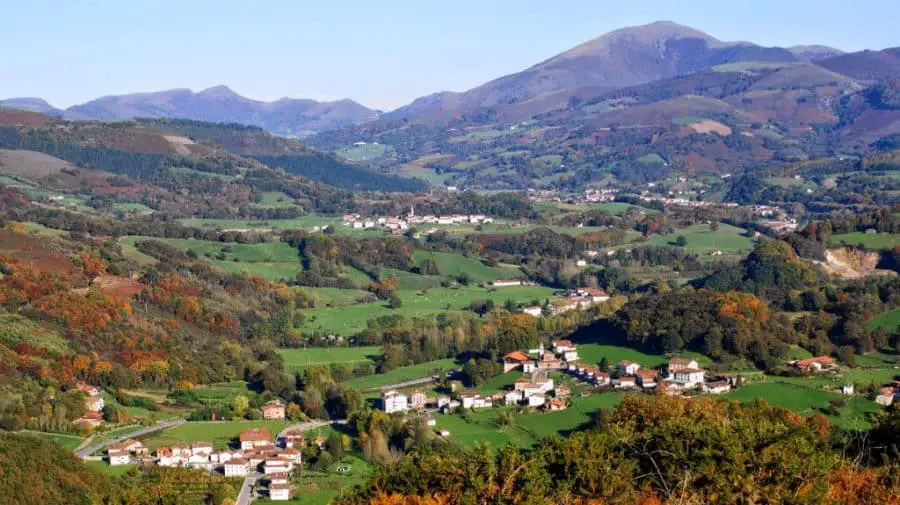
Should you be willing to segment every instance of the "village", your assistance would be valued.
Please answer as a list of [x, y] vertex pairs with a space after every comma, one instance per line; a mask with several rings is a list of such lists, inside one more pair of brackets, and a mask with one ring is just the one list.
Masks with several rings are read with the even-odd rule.
[[[741, 375], [732, 373], [712, 373], [701, 367], [697, 360], [692, 358], [671, 357], [660, 367], [648, 369], [633, 361], [622, 360], [608, 368], [582, 363], [578, 351], [577, 345], [566, 339], [552, 340], [549, 350], [542, 345], [535, 349], [511, 352], [502, 357], [503, 373], [521, 372], [522, 376], [515, 379], [509, 389], [488, 393], [465, 389], [459, 380], [449, 380], [446, 384], [451, 393], [430, 397], [422, 390], [415, 390], [407, 395], [392, 389], [381, 392], [381, 408], [388, 414], [416, 411], [425, 415], [429, 426], [437, 426], [434, 413], [451, 414], [460, 410], [494, 408], [511, 406], [553, 412], [565, 410], [574, 394], [573, 387], [556, 383], [551, 373], [564, 374], [572, 379], [573, 383], [589, 387], [580, 394], [584, 396], [605, 391], [629, 391], [693, 397], [699, 395], [721, 395], [740, 387], [743, 383]], [[840, 369], [836, 360], [827, 355], [790, 361], [790, 373], [796, 376], [812, 376], [836, 373]], [[900, 381], [894, 381], [882, 387], [874, 402], [887, 407], [900, 398]], [[855, 395], [853, 384], [846, 384], [839, 390], [844, 395]], [[443, 439], [452, 436], [448, 430], [435, 428]]]
[[[405, 218], [397, 216], [378, 216], [366, 217], [357, 213], [345, 214], [342, 221], [343, 226], [354, 229], [380, 229], [390, 233], [402, 233], [414, 226], [429, 225], [456, 225], [469, 224], [476, 225], [493, 223], [493, 218], [480, 214], [465, 215], [461, 214], [443, 215], [439, 216], [433, 215], [416, 216], [414, 207], [411, 206], [408, 214]], [[423, 232], [429, 234], [436, 232], [439, 228], [429, 228]]]

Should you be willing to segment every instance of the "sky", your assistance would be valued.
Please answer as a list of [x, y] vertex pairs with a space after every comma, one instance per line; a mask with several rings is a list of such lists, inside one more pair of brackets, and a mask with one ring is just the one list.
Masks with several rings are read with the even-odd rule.
[[286, 97], [325, 100], [350, 98], [375, 109], [390, 110], [425, 95], [444, 90], [463, 91], [500, 76], [521, 70], [613, 29], [667, 19], [702, 30], [724, 41], [744, 40], [766, 45], [823, 44], [849, 51], [900, 46], [900, 2], [893, 0], [757, 0], [738, 2], [695, 0], [455, 0], [451, 1], [407, 0], [358, 1], [276, 0], [127, 0], [5, 0], [0, 3], [0, 97], [42, 97], [61, 109], [106, 95], [184, 88], [199, 90], [223, 83], [244, 96], [265, 101]]

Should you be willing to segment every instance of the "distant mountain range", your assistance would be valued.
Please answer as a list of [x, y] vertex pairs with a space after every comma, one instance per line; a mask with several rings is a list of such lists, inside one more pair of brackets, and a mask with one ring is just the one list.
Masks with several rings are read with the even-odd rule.
[[258, 101], [243, 97], [225, 86], [217, 86], [195, 93], [188, 89], [177, 89], [158, 92], [108, 96], [63, 110], [55, 108], [41, 98], [14, 98], [0, 101], [0, 106], [38, 112], [71, 120], [111, 120], [141, 118], [171, 118], [188, 119], [221, 123], [235, 123], [257, 126], [277, 135], [295, 137], [304, 137], [321, 131], [334, 129], [374, 120], [378, 117], [378, 112], [351, 100], [342, 100], [330, 102], [318, 102], [313, 100], [284, 98], [273, 102]]

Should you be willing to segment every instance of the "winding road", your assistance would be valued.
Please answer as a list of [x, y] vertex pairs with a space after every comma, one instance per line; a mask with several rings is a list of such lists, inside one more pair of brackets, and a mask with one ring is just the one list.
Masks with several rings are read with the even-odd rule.
[[150, 433], [166, 429], [186, 423], [187, 421], [179, 418], [160, 422], [150, 426], [140, 428], [126, 434], [94, 444], [85, 447], [75, 451], [76, 455], [84, 460], [92, 454], [103, 449], [108, 446], [126, 439], [138, 437]]

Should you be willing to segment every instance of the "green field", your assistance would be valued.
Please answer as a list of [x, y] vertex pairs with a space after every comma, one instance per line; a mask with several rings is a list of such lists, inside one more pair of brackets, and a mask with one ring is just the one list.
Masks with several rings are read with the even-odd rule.
[[75, 435], [30, 431], [25, 431], [21, 433], [26, 436], [32, 436], [47, 440], [55, 443], [64, 449], [72, 451], [81, 444], [84, 439]]
[[203, 441], [212, 443], [216, 450], [228, 448], [237, 438], [241, 431], [253, 428], [265, 428], [269, 430], [274, 440], [280, 430], [291, 424], [291, 421], [277, 420], [260, 420], [258, 421], [214, 422], [195, 422], [179, 425], [168, 429], [160, 433], [151, 435], [145, 440], [145, 444], [152, 450], [162, 446], [184, 445], [189, 443]]
[[123, 475], [132, 469], [137, 467], [137, 464], [132, 464], [115, 466], [111, 466], [105, 461], [86, 461], [85, 464], [89, 467], [113, 477], [117, 477]]
[[403, 303], [399, 309], [392, 309], [383, 301], [345, 307], [316, 308], [302, 311], [307, 318], [302, 328], [307, 331], [318, 330], [332, 332], [347, 336], [357, 333], [366, 327], [366, 322], [381, 316], [391, 315], [420, 316], [452, 310], [465, 310], [473, 300], [490, 299], [500, 305], [508, 299], [525, 303], [535, 300], [543, 300], [552, 294], [553, 288], [538, 286], [525, 286], [509, 287], [492, 290], [474, 286], [465, 286], [457, 288], [439, 288], [429, 289], [427, 293], [408, 290], [398, 290], [397, 294]]
[[137, 253], [142, 254], [135, 248], [135, 243], [142, 240], [156, 240], [173, 246], [184, 252], [192, 251], [212, 264], [232, 273], [239, 273], [243, 272], [269, 280], [294, 279], [302, 269], [298, 251], [285, 242], [274, 242], [251, 244], [229, 243], [190, 239], [179, 239], [133, 236], [126, 236], [120, 240], [123, 250], [132, 249]]
[[370, 143], [362, 145], [356, 145], [340, 149], [336, 151], [336, 154], [351, 161], [360, 161], [383, 157], [389, 148], [385, 145], [381, 144], [373, 144]]
[[701, 255], [707, 255], [715, 251], [720, 251], [726, 254], [734, 254], [748, 252], [753, 248], [753, 243], [750, 238], [744, 236], [745, 230], [721, 222], [717, 231], [711, 231], [708, 224], [700, 224], [678, 229], [672, 234], [662, 235], [654, 234], [648, 244], [659, 246], [673, 244], [679, 235], [683, 235], [687, 240], [686, 249]]
[[565, 437], [573, 432], [588, 428], [593, 422], [595, 413], [601, 408], [613, 408], [621, 401], [622, 395], [616, 392], [606, 392], [571, 399], [569, 409], [557, 412], [540, 412], [515, 414], [515, 426], [500, 428], [498, 422], [500, 409], [482, 409], [468, 413], [466, 418], [455, 415], [437, 415], [437, 427], [451, 431], [450, 441], [471, 449], [476, 443], [483, 442], [496, 449], [510, 442], [521, 447], [532, 447], [542, 438], [556, 436]]
[[891, 249], [896, 246], [900, 245], [900, 234], [883, 233], [871, 234], [860, 232], [832, 235], [829, 240], [829, 244], [836, 245], [845, 244], [853, 246], [862, 244], [868, 249], [877, 249], [884, 250]]
[[897, 331], [900, 326], [900, 309], [895, 309], [878, 316], [869, 322], [868, 327], [871, 329], [882, 327], [890, 331]]
[[299, 370], [309, 365], [339, 363], [360, 363], [373, 362], [380, 354], [381, 350], [380, 346], [364, 346], [362, 347], [343, 347], [321, 348], [289, 349], [280, 349], [279, 352], [284, 360], [285, 368], [289, 371]]
[[361, 390], [374, 389], [392, 384], [396, 384], [427, 377], [431, 375], [435, 372], [446, 372], [459, 366], [455, 359], [444, 359], [398, 368], [386, 373], [360, 377], [344, 381], [342, 384]]
[[415, 251], [412, 258], [415, 265], [420, 266], [426, 259], [431, 258], [435, 261], [442, 276], [458, 276], [465, 273], [472, 281], [478, 282], [518, 278], [522, 276], [522, 272], [518, 268], [506, 267], [491, 267], [486, 265], [479, 260], [467, 257], [457, 253]]
[[[352, 490], [355, 486], [363, 484], [367, 475], [371, 473], [375, 467], [361, 458], [358, 454], [348, 454], [339, 463], [335, 463], [327, 473], [305, 470], [302, 475], [294, 478], [294, 498], [289, 501], [272, 502], [268, 500], [260, 500], [259, 503], [265, 503], [295, 505], [327, 505], [334, 499]], [[350, 471], [345, 473], [338, 473], [337, 468], [342, 465], [350, 466]]]
[[257, 207], [270, 208], [289, 208], [295, 206], [295, 200], [288, 195], [280, 191], [263, 192], [262, 194], [260, 202], [256, 204]]
[[113, 208], [118, 211], [139, 213], [152, 212], [153, 209], [143, 204], [131, 202], [132, 203], [116, 203]]

